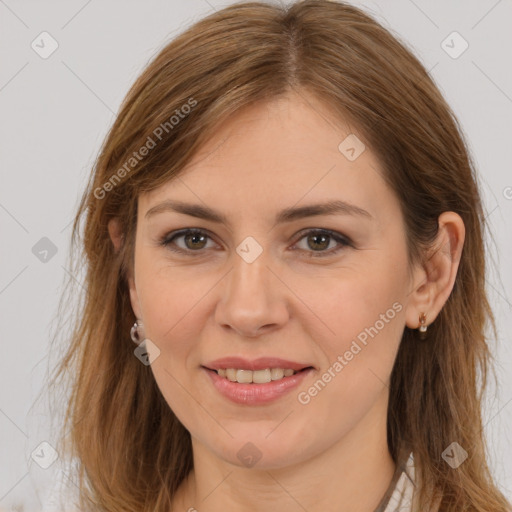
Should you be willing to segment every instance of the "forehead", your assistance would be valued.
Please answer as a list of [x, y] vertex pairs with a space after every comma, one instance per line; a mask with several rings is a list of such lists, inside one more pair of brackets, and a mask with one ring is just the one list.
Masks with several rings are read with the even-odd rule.
[[[383, 179], [379, 163], [369, 148], [365, 147], [354, 126], [333, 117], [328, 107], [310, 95], [294, 93], [271, 102], [255, 104], [245, 108], [218, 126], [214, 134], [193, 157], [178, 177], [156, 189], [140, 196], [140, 209], [143, 213], [162, 200], [171, 198], [205, 203], [235, 214], [257, 212], [267, 209], [281, 209], [301, 202], [308, 203], [324, 200], [342, 199], [357, 204], [366, 209], [371, 209], [371, 198], [391, 193]], [[353, 160], [353, 153], [345, 153], [352, 145], [359, 155]]]

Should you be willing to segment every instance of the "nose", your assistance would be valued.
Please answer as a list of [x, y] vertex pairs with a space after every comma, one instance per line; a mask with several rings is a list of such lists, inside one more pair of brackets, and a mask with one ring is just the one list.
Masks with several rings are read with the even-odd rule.
[[274, 270], [264, 251], [255, 261], [249, 263], [237, 254], [234, 255], [233, 268], [225, 277], [222, 284], [221, 298], [217, 306], [215, 315], [217, 323], [225, 329], [231, 329], [242, 337], [251, 338], [266, 334], [283, 327], [289, 318], [289, 297], [290, 291], [280, 278], [279, 271]]

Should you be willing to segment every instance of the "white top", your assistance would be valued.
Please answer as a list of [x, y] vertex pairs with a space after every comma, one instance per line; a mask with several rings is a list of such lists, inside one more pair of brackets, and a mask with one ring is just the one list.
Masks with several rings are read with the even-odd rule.
[[413, 495], [415, 484], [415, 469], [413, 453], [411, 452], [407, 461], [405, 467], [398, 480], [384, 512], [412, 512]]

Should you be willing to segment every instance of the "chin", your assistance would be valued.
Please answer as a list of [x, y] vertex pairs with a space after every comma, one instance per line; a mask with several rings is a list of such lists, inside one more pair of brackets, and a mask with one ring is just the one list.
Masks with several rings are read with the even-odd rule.
[[[300, 449], [304, 447], [304, 439], [280, 435], [276, 432], [271, 434], [266, 438], [269, 433], [265, 430], [256, 431], [252, 434], [246, 430], [244, 434], [237, 435], [227, 443], [221, 453], [217, 453], [219, 457], [240, 468], [267, 470], [285, 467], [302, 462], [307, 454]], [[218, 452], [219, 444], [211, 448], [213, 452]]]

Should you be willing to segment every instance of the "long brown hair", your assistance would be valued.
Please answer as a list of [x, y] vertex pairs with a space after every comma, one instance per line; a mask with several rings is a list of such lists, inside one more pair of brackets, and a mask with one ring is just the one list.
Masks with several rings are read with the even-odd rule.
[[[291, 90], [309, 92], [329, 106], [334, 116], [353, 124], [383, 165], [386, 180], [398, 196], [405, 220], [410, 264], [424, 262], [437, 231], [439, 215], [446, 210], [458, 213], [465, 223], [466, 237], [455, 286], [442, 311], [428, 329], [428, 341], [419, 342], [416, 331], [405, 328], [391, 377], [387, 425], [389, 452], [398, 465], [401, 452], [413, 451], [417, 470], [420, 510], [428, 510], [436, 497], [442, 511], [504, 512], [512, 509], [494, 483], [488, 467], [481, 414], [482, 397], [491, 356], [484, 329], [496, 326], [485, 292], [485, 222], [474, 166], [459, 124], [425, 68], [398, 38], [361, 10], [342, 2], [305, 0], [285, 7], [257, 2], [234, 4], [201, 20], [173, 40], [150, 63], [128, 93], [102, 147], [74, 221], [72, 238], [73, 272], [85, 271], [85, 281], [68, 348], [55, 372], [54, 385], [68, 374], [71, 388], [62, 435], [62, 449], [79, 460], [82, 510], [169, 511], [174, 493], [193, 466], [190, 435], [164, 400], [150, 369], [134, 357], [129, 333], [135, 319], [128, 296], [127, 273], [132, 271], [138, 195], [174, 179], [221, 122], [245, 106], [278, 98]], [[468, 458], [455, 470], [441, 456], [454, 440], [468, 452]], [[108, 233], [108, 221], [118, 218], [124, 240], [116, 253]]]

